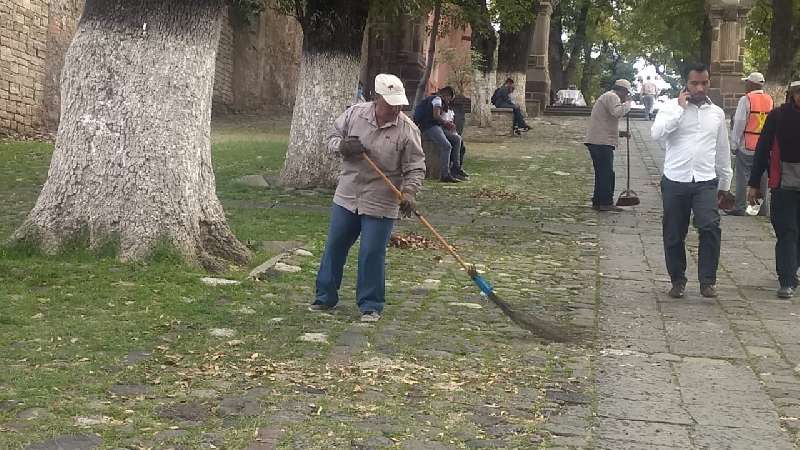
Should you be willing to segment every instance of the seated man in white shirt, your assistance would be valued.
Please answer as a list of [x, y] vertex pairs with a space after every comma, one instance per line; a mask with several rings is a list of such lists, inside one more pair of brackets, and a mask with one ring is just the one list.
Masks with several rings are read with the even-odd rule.
[[730, 147], [727, 124], [723, 110], [711, 102], [706, 93], [709, 87], [709, 71], [705, 65], [694, 65], [689, 68], [685, 77], [686, 87], [676, 100], [671, 100], [661, 108], [651, 129], [652, 137], [666, 150], [661, 186], [663, 205], [663, 236], [666, 264], [672, 283], [669, 295], [674, 298], [684, 297], [686, 282], [686, 260], [685, 241], [692, 212], [699, 237], [698, 275], [701, 294], [705, 297], [716, 297], [716, 274], [719, 261], [721, 237], [719, 203], [729, 199], [732, 174], [730, 156]]

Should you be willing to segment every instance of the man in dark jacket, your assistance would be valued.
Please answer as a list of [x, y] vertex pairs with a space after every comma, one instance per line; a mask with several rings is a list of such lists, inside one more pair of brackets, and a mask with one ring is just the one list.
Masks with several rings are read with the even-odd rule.
[[456, 125], [450, 120], [445, 120], [443, 114], [454, 97], [454, 90], [449, 86], [445, 86], [436, 93], [424, 99], [415, 107], [413, 115], [414, 122], [418, 125], [423, 137], [435, 142], [440, 151], [440, 181], [444, 182], [453, 183], [465, 180], [466, 175], [461, 168], [460, 150], [462, 145], [462, 140], [456, 131]]
[[530, 126], [525, 121], [519, 106], [517, 105], [511, 100], [510, 95], [515, 90], [514, 81], [512, 78], [507, 78], [504, 84], [495, 90], [490, 101], [498, 108], [513, 108], [513, 125], [515, 133], [519, 131], [526, 131], [530, 130]]
[[798, 286], [798, 254], [800, 246], [800, 80], [790, 83], [788, 100], [785, 104], [775, 109], [768, 115], [757, 144], [754, 162], [749, 183], [748, 202], [754, 205], [764, 196], [759, 187], [763, 173], [768, 170], [769, 181], [768, 185], [771, 191], [770, 217], [777, 239], [775, 250], [776, 268], [780, 286], [776, 294], [781, 298], [791, 298]]

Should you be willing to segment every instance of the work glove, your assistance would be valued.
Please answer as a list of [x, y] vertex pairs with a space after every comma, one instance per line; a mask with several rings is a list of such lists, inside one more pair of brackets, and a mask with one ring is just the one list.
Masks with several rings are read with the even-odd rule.
[[619, 137], [622, 138], [630, 138], [631, 136], [629, 132], [627, 131], [619, 131]]
[[365, 147], [361, 143], [357, 136], [348, 136], [341, 140], [338, 150], [339, 152], [345, 160], [350, 160], [354, 159], [358, 157], [366, 151]]
[[413, 216], [416, 210], [416, 205], [417, 207], [415, 196], [412, 192], [403, 192], [402, 198], [400, 202], [400, 212], [402, 216], [408, 218]]

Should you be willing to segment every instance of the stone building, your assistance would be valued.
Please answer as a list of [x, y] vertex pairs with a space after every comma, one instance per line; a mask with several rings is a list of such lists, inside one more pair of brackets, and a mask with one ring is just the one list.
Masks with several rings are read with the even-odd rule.
[[[57, 129], [60, 112], [60, 75], [65, 53], [75, 32], [84, 4], [84, 0], [0, 0], [0, 135], [34, 135], [53, 132]], [[224, 22], [218, 51], [213, 102], [216, 113], [227, 112], [261, 113], [277, 109], [289, 109], [293, 106], [302, 40], [302, 33], [298, 23], [267, 8], [263, 14], [247, 20], [229, 16]]]

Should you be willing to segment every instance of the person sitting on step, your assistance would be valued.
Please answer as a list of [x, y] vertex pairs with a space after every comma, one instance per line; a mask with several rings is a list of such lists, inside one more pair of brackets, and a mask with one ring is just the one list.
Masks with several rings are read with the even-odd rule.
[[513, 108], [513, 130], [515, 134], [519, 134], [522, 131], [529, 131], [530, 127], [526, 122], [522, 114], [520, 107], [513, 102], [510, 97], [515, 88], [513, 78], [507, 78], [504, 84], [495, 90], [491, 98], [491, 102], [498, 108]]
[[461, 170], [460, 159], [460, 152], [462, 140], [456, 131], [456, 127], [452, 120], [447, 122], [443, 117], [443, 113], [455, 96], [453, 88], [446, 85], [435, 94], [429, 96], [416, 105], [413, 116], [413, 120], [418, 126], [423, 136], [436, 144], [440, 152], [440, 181], [450, 183], [456, 183], [466, 179], [466, 174]]

